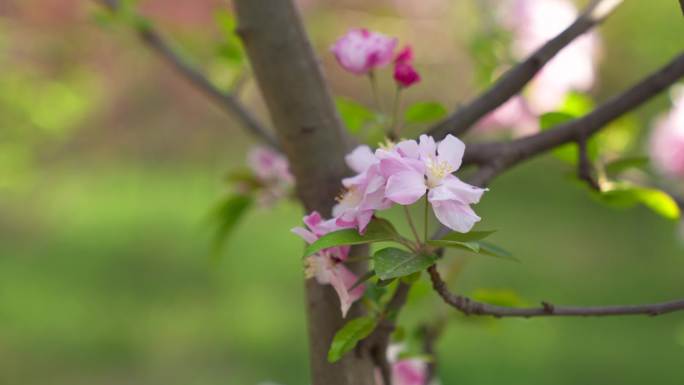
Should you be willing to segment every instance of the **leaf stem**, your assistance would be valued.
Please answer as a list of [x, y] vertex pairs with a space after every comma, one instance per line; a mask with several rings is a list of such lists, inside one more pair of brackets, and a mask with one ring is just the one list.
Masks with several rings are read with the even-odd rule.
[[369, 71], [368, 76], [370, 82], [374, 100], [375, 106], [376, 104], [376, 108], [382, 115], [383, 111], [383, 107], [380, 98], [378, 86], [376, 77], [374, 71]]
[[399, 86], [397, 86], [394, 99], [392, 114], [392, 119], [389, 128], [388, 136], [394, 140], [398, 140], [400, 136], [401, 127], [401, 123], [398, 118], [398, 116], [401, 104], [401, 92], [402, 88]]
[[412, 219], [408, 206], [402, 206], [406, 215], [408, 223], [415, 238], [417, 243], [420, 245], [421, 243], [416, 227]]
[[424, 242], [427, 243], [428, 239], [428, 208], [429, 204], [428, 200], [428, 196], [429, 195], [425, 194], [424, 201], [424, 229], [423, 227], [424, 233]]

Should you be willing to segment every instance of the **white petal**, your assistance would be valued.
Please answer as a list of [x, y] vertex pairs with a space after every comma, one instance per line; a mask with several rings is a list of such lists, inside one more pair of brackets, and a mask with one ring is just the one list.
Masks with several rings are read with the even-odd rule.
[[480, 221], [480, 217], [476, 215], [474, 211], [467, 205], [454, 201], [433, 201], [432, 204], [433, 210], [438, 220], [446, 226], [455, 231], [466, 233], [470, 231], [476, 222]]
[[455, 176], [449, 175], [442, 180], [442, 185], [450, 190], [454, 195], [456, 200], [466, 204], [471, 204], [478, 203], [481, 197], [485, 191], [489, 189], [484, 189], [465, 183]]
[[424, 158], [422, 159], [427, 159], [434, 158], [436, 154], [436, 150], [437, 148], [434, 139], [430, 136], [425, 135], [421, 135], [419, 139], [419, 149], [420, 155]]
[[345, 156], [346, 162], [353, 171], [360, 173], [364, 171], [373, 164], [377, 162], [377, 161], [372, 151], [367, 145], [361, 145], [356, 147], [352, 152]]
[[452, 172], [456, 171], [460, 168], [465, 149], [465, 144], [460, 140], [454, 136], [449, 134], [438, 144], [438, 159], [440, 162], [445, 161], [452, 167]]

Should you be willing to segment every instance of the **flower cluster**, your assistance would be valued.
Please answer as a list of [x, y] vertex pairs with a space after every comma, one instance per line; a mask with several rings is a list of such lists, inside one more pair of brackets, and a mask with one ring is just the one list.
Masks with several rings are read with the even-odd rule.
[[[460, 168], [465, 146], [459, 139], [450, 135], [437, 144], [431, 136], [422, 135], [419, 140], [404, 140], [397, 143], [390, 143], [374, 151], [363, 144], [346, 156], [346, 162], [357, 174], [342, 181], [345, 190], [333, 210], [333, 219], [324, 220], [315, 212], [303, 219], [309, 230], [296, 227], [293, 231], [310, 243], [327, 233], [341, 229], [354, 228], [363, 234], [376, 211], [387, 209], [396, 204], [411, 205], [425, 196], [425, 205], [429, 203], [437, 219], [443, 224], [453, 230], [466, 233], [481, 219], [469, 206], [478, 202], [485, 190], [465, 183], [452, 174]], [[352, 302], [359, 298], [363, 291], [361, 286], [349, 291], [356, 277], [341, 264], [348, 258], [349, 248], [339, 247], [325, 250], [307, 259], [308, 275], [316, 278], [320, 284], [332, 284], [339, 295], [343, 314], [348, 310]]]
[[277, 201], [287, 196], [290, 192], [294, 184], [294, 179], [289, 170], [289, 165], [287, 159], [282, 154], [265, 147], [255, 147], [248, 153], [247, 162], [260, 188], [260, 193], [258, 197], [259, 203], [264, 206], [270, 206]]
[[674, 178], [684, 178], [684, 85], [673, 89], [672, 95], [673, 103], [673, 108], [669, 111], [657, 119], [654, 125], [650, 141], [650, 154], [655, 167], [664, 175]]
[[408, 45], [395, 56], [394, 52], [397, 45], [397, 39], [365, 29], [351, 29], [330, 48], [339, 63], [345, 70], [357, 75], [371, 75], [375, 69], [383, 67], [394, 62], [394, 79], [400, 87], [408, 87], [420, 81], [420, 77], [412, 63], [413, 57], [411, 49]]

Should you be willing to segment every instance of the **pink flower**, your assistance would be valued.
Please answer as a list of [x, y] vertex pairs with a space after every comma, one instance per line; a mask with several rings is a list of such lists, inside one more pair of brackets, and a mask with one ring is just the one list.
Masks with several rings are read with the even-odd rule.
[[684, 85], [679, 88], [675, 88], [672, 93], [673, 107], [670, 111], [658, 117], [653, 128], [650, 140], [650, 154], [654, 165], [658, 171], [667, 176], [674, 178], [684, 178]]
[[260, 203], [267, 206], [280, 199], [287, 196], [294, 184], [294, 179], [289, 170], [289, 165], [287, 159], [282, 155], [266, 147], [255, 147], [248, 153], [248, 165], [263, 188], [259, 197]]
[[380, 159], [380, 170], [387, 179], [385, 194], [386, 198], [401, 205], [411, 205], [427, 193], [429, 201], [438, 220], [443, 224], [453, 230], [465, 233], [471, 230], [474, 225], [481, 218], [470, 208], [470, 204], [478, 203], [482, 195], [487, 190], [466, 184], [452, 174], [460, 168], [465, 146], [460, 140], [450, 134], [437, 145], [432, 137], [421, 135], [419, 144], [412, 140], [404, 141], [397, 144], [399, 150], [376, 154]]
[[388, 208], [392, 204], [384, 196], [385, 179], [380, 172], [379, 161], [368, 146], [361, 145], [345, 157], [346, 161], [350, 168], [359, 174], [341, 181], [347, 190], [340, 198], [337, 205], [333, 209], [333, 215], [336, 219], [337, 225], [347, 227], [357, 227], [360, 233], [365, 232], [366, 227], [372, 218], [375, 211]]
[[366, 29], [351, 29], [348, 33], [340, 38], [331, 48], [332, 51], [340, 65], [346, 70], [358, 75], [364, 75], [376, 68], [384, 66], [388, 64], [392, 61], [393, 53], [397, 43], [397, 39], [389, 37], [379, 33], [369, 31]]
[[412, 63], [414, 55], [413, 54], [412, 47], [407, 45], [397, 54], [394, 60], [395, 63]]
[[420, 76], [413, 66], [409, 63], [399, 62], [395, 64], [393, 77], [398, 84], [402, 87], [408, 87], [420, 81], [421, 80]]
[[427, 385], [427, 363], [423, 360], [415, 358], [403, 359], [399, 359], [399, 355], [403, 349], [402, 345], [394, 344], [389, 346], [387, 352], [388, 360], [392, 365], [392, 385]]
[[[352, 303], [362, 297], [365, 287], [361, 284], [352, 290], [348, 290], [357, 280], [356, 275], [346, 268], [343, 263], [348, 257], [350, 246], [341, 246], [322, 250], [318, 253], [308, 257], [306, 261], [306, 278], [315, 278], [318, 283], [324, 285], [329, 284], [334, 288], [339, 298], [343, 317], [345, 317]], [[323, 220], [318, 212], [313, 212], [304, 218], [304, 222], [307, 228], [297, 227], [291, 230], [310, 244], [314, 242], [323, 235], [344, 228], [337, 225], [335, 219]]]

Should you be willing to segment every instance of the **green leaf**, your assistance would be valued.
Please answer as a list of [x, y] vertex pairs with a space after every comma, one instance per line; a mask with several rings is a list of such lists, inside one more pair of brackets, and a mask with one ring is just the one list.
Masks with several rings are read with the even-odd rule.
[[496, 230], [484, 230], [482, 231], [471, 231], [467, 233], [452, 232], [440, 239], [442, 240], [457, 241], [461, 242], [478, 241], [484, 239], [490, 235], [496, 232]]
[[525, 303], [516, 292], [508, 289], [483, 289], [478, 289], [470, 296], [477, 301], [494, 305], [514, 307], [524, 306]]
[[[519, 262], [520, 261], [509, 252], [500, 247], [488, 242], [477, 240], [463, 242], [446, 239], [452, 234], [456, 234], [458, 233], [451, 233], [444, 238], [439, 240], [430, 240], [427, 242], [429, 245], [441, 247], [456, 248], [476, 253], [508, 260]], [[468, 234], [459, 234], [456, 237]], [[487, 233], [486, 231], [481, 233]]]
[[375, 276], [375, 272], [371, 270], [365, 273], [360, 277], [357, 280], [352, 286], [348, 288], [348, 292], [353, 290], [360, 285]]
[[[556, 111], [543, 114], [539, 117], [539, 122], [541, 130], [543, 131], [551, 129], [558, 125], [575, 119], [578, 116], [565, 112]], [[557, 158], [567, 163], [574, 165], [578, 163], [578, 151], [577, 144], [573, 143], [569, 143], [558, 147], [552, 151]], [[595, 138], [590, 138], [587, 143], [587, 151], [590, 160], [596, 160], [598, 157], [598, 147]]]
[[604, 168], [607, 174], [612, 175], [616, 175], [621, 173], [629, 169], [636, 168], [644, 169], [648, 166], [649, 162], [649, 157], [627, 157], [623, 158], [617, 159], [606, 164]]
[[234, 230], [239, 221], [253, 204], [253, 197], [248, 195], [233, 195], [228, 197], [217, 205], [211, 214], [211, 218], [216, 225], [216, 230], [214, 235], [213, 246], [214, 252], [218, 255], [227, 240]]
[[405, 110], [404, 118], [407, 123], [419, 124], [432, 122], [440, 119], [446, 116], [447, 112], [446, 108], [439, 103], [435, 102], [420, 102], [412, 105]]
[[328, 361], [332, 363], [336, 362], [341, 359], [343, 355], [352, 350], [357, 344], [361, 340], [370, 335], [375, 328], [377, 323], [377, 319], [370, 317], [361, 317], [349, 321], [335, 334], [328, 353]]
[[225, 10], [219, 10], [214, 15], [216, 23], [223, 36], [223, 40], [218, 47], [218, 55], [227, 60], [232, 66], [241, 66], [245, 61], [245, 54], [240, 40], [235, 32], [237, 23], [233, 14]]
[[401, 277], [401, 281], [404, 283], [409, 285], [414, 283], [418, 281], [422, 275], [422, 271], [418, 271], [416, 272], [406, 276]]
[[594, 108], [594, 102], [591, 97], [586, 94], [574, 91], [568, 93], [559, 109], [559, 112], [567, 113], [575, 117], [579, 117], [588, 113]]
[[406, 276], [416, 272], [424, 270], [435, 263], [438, 258], [436, 256], [420, 254], [416, 254], [401, 249], [389, 247], [379, 250], [373, 255], [374, 269], [379, 278], [384, 280], [387, 279]]
[[376, 117], [374, 112], [361, 104], [355, 101], [345, 98], [338, 97], [335, 100], [336, 105], [342, 119], [349, 131], [354, 134], [358, 133], [365, 125], [373, 121]]
[[599, 199], [604, 202], [615, 207], [632, 207], [640, 203], [647, 207], [657, 214], [669, 219], [678, 219], [680, 216], [680, 210], [676, 201], [668, 194], [660, 190], [636, 186], [623, 185], [613, 189], [599, 193]]
[[390, 241], [400, 239], [400, 235], [396, 231], [391, 223], [386, 220], [379, 218], [375, 218], [370, 223], [366, 229], [366, 233], [362, 235], [355, 229], [346, 229], [326, 234], [313, 243], [307, 246], [304, 255], [305, 257], [313, 254], [323, 249], [337, 246], [348, 245], [354, 245], [371, 243], [385, 241]]

